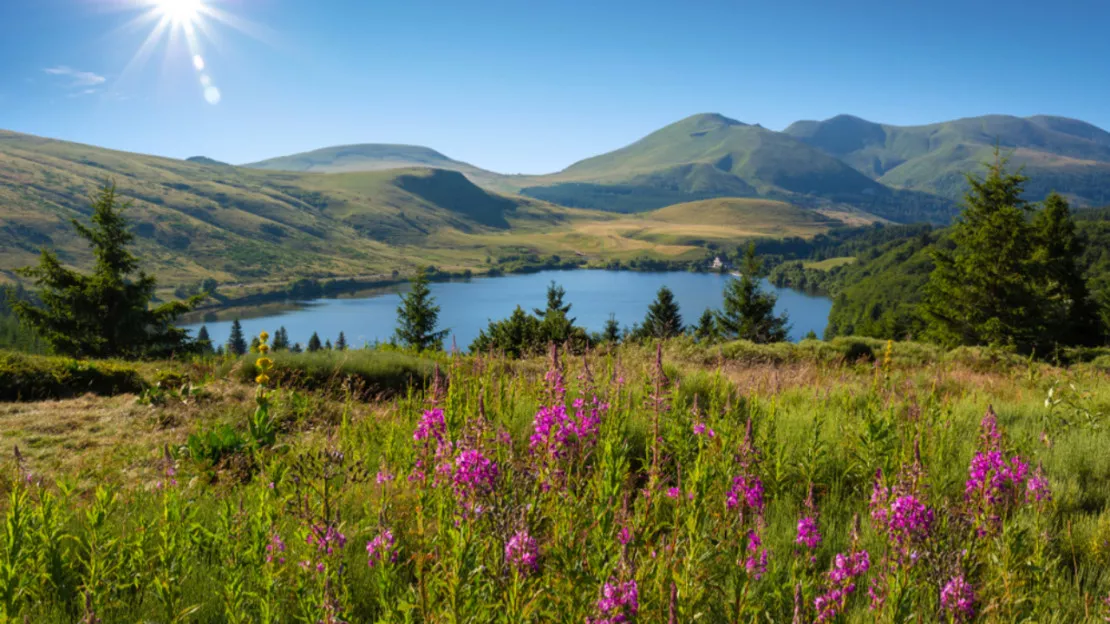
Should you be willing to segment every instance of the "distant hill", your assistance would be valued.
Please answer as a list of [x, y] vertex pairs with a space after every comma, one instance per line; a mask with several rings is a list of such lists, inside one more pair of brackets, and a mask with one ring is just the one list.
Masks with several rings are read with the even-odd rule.
[[[274, 276], [283, 281], [300, 276], [365, 274], [460, 256], [453, 248], [439, 249], [431, 240], [448, 232], [465, 235], [504, 232], [513, 224], [551, 224], [567, 218], [567, 211], [531, 199], [506, 197], [480, 189], [458, 172], [419, 168], [327, 175], [265, 171], [141, 155], [0, 131], [0, 273], [35, 262], [41, 246], [57, 249], [64, 262], [82, 267], [91, 263], [86, 244], [76, 237], [68, 220], [89, 215], [89, 196], [107, 180], [114, 180], [122, 197], [133, 204], [128, 212], [137, 235], [136, 248], [146, 267], [170, 284], [212, 276], [220, 281], [256, 280]], [[416, 245], [423, 251], [415, 253], [407, 247]]]
[[965, 173], [981, 169], [981, 163], [992, 158], [994, 145], [999, 145], [1015, 167], [1023, 167], [1028, 178], [1027, 195], [1037, 201], [1053, 190], [1063, 193], [1081, 205], [1097, 205], [1110, 201], [1110, 133], [1085, 122], [1061, 117], [1039, 116], [1024, 118], [1002, 115], [976, 117], [920, 126], [896, 126], [871, 122], [847, 114], [822, 121], [803, 121], [792, 124], [784, 133], [842, 160], [867, 176], [887, 186], [926, 192], [958, 200], [966, 190]]
[[783, 200], [812, 208], [836, 203], [852, 205], [881, 216], [897, 220], [947, 220], [955, 210], [949, 201], [923, 195], [894, 191], [829, 154], [791, 136], [715, 114], [701, 114], [687, 118], [663, 128], [626, 147], [576, 163], [556, 174], [534, 178], [520, 190], [523, 194], [570, 206], [632, 212], [654, 209], [672, 203], [726, 196], [757, 197]]
[[188, 162], [204, 165], [217, 166], [224, 166], [222, 167], [232, 166], [227, 163], [203, 156], [194, 156], [184, 159]]

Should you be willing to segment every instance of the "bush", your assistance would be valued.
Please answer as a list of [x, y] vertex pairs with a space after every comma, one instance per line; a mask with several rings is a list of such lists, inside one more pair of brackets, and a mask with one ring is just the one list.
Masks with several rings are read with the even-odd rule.
[[89, 393], [108, 395], [142, 392], [146, 385], [136, 369], [121, 362], [111, 361], [82, 361], [61, 357], [36, 356], [11, 352], [0, 352], [0, 401], [38, 400], [67, 398]]
[[[412, 384], [423, 385], [432, 375], [435, 363], [431, 360], [400, 352], [367, 349], [363, 350], [331, 351], [323, 350], [311, 353], [273, 352], [269, 355], [275, 364], [269, 375], [277, 385], [313, 390], [342, 392], [349, 379], [351, 388], [360, 395], [368, 396], [401, 392]], [[225, 364], [222, 374], [229, 374], [246, 383], [253, 383], [257, 372], [254, 364], [258, 354], [250, 354]]]

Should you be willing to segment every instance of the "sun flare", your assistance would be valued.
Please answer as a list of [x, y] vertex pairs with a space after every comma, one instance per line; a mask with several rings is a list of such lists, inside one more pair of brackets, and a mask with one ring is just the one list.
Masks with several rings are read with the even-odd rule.
[[205, 8], [202, 0], [156, 0], [156, 9], [164, 16], [169, 18], [174, 24], [183, 25], [192, 25], [198, 18]]

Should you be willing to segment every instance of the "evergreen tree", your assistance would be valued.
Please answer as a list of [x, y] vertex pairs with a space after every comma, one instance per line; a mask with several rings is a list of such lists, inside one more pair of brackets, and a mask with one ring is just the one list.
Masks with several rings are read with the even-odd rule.
[[928, 322], [927, 332], [930, 337], [945, 345], [1009, 345], [1024, 351], [1032, 350], [1047, 337], [1047, 313], [1036, 282], [1040, 271], [1035, 256], [1037, 241], [1028, 218], [1030, 206], [1021, 198], [1026, 177], [1005, 171], [1006, 160], [996, 151], [996, 161], [990, 164], [987, 177], [967, 176], [969, 187], [961, 217], [950, 229], [950, 247], [934, 249], [933, 256], [935, 266], [927, 285], [923, 310]]
[[700, 317], [694, 329], [694, 336], [698, 342], [705, 343], [711, 343], [715, 341], [718, 333], [716, 317], [712, 309], [706, 308]]
[[235, 319], [232, 324], [229, 337], [227, 344], [227, 352], [236, 356], [242, 356], [247, 352], [248, 346], [239, 319]]
[[678, 305], [675, 301], [673, 293], [668, 287], [664, 286], [659, 289], [655, 301], [649, 305], [648, 311], [641, 325], [641, 331], [644, 336], [660, 339], [671, 338], [681, 335], [684, 328]]
[[324, 345], [324, 349], [329, 351], [333, 349], [332, 343], [331, 343], [330, 339], [326, 339]]
[[396, 339], [403, 346], [421, 351], [426, 349], [443, 350], [443, 341], [449, 330], [436, 331], [440, 309], [429, 291], [427, 272], [421, 267], [412, 280], [410, 291], [401, 296], [401, 304], [398, 308], [398, 326], [395, 332]]
[[317, 333], [314, 331], [307, 344], [307, 350], [309, 353], [319, 351], [322, 347], [321, 342]]
[[545, 309], [534, 309], [534, 314], [538, 317], [546, 317], [557, 311], [562, 313], [563, 317], [567, 319], [568, 323], [572, 325], [576, 319], [568, 317], [572, 304], [564, 304], [565, 289], [552, 280], [548, 286], [546, 294], [547, 303]]
[[604, 326], [603, 333], [603, 339], [605, 343], [616, 344], [621, 341], [621, 331], [620, 326], [613, 313], [611, 313]]
[[293, 343], [291, 347], [290, 348], [290, 352], [295, 353], [302, 353], [303, 349], [302, 345], [298, 342], [297, 343]]
[[290, 345], [288, 334], [286, 327], [282, 326], [274, 332], [271, 344], [271, 349], [275, 351], [289, 349]]
[[345, 351], [348, 347], [344, 332], [340, 331], [337, 340], [335, 344], [335, 349], [341, 351]]
[[258, 353], [260, 344], [261, 344], [260, 340], [258, 336], [252, 336], [249, 346], [249, 353]]
[[773, 294], [762, 292], [759, 279], [762, 275], [762, 264], [756, 257], [754, 244], [750, 243], [747, 248], [740, 278], [730, 278], [725, 290], [723, 310], [717, 313], [717, 328], [721, 338], [742, 339], [758, 343], [767, 343], [784, 341], [787, 337], [788, 321], [786, 314], [775, 316], [774, 308], [778, 298]]
[[1077, 234], [1067, 201], [1057, 193], [1051, 193], [1033, 219], [1032, 226], [1036, 240], [1035, 262], [1041, 267], [1041, 285], [1040, 292], [1048, 333], [1045, 337], [1054, 344], [1083, 345], [1101, 344], [1104, 333], [1098, 308], [1089, 291], [1082, 271], [1076, 261], [1086, 253], [1085, 243]]
[[11, 306], [24, 323], [28, 325], [58, 353], [79, 357], [147, 357], [164, 356], [193, 347], [186, 331], [173, 325], [177, 317], [193, 308], [200, 301], [199, 297], [151, 306], [157, 281], [139, 268], [140, 261], [127, 248], [135, 236], [129, 230], [123, 212], [130, 204], [118, 205], [114, 184], [110, 184], [101, 189], [93, 204], [91, 227], [72, 219], [75, 230], [91, 245], [95, 261], [92, 275], [87, 275], [65, 268], [54, 252], [43, 249], [38, 266], [21, 268], [19, 273], [30, 278], [40, 290], [41, 307], [25, 299], [11, 299]]
[[542, 321], [542, 331], [546, 342], [562, 343], [583, 332], [578, 331], [574, 326], [575, 319], [568, 316], [572, 305], [564, 303], [565, 289], [552, 280], [546, 290], [547, 307], [543, 309], [534, 309], [534, 314]]
[[810, 330], [804, 337], [805, 340], [818, 340], [818, 336], [814, 330]]
[[205, 354], [213, 354], [213, 346], [206, 325], [203, 325], [198, 331], [195, 341], [199, 352]]
[[535, 317], [528, 314], [518, 305], [509, 318], [499, 321], [491, 321], [486, 329], [482, 330], [470, 346], [470, 352], [477, 353], [493, 351], [502, 353], [510, 357], [519, 357], [536, 353], [542, 353], [548, 342], [544, 334], [541, 321]]

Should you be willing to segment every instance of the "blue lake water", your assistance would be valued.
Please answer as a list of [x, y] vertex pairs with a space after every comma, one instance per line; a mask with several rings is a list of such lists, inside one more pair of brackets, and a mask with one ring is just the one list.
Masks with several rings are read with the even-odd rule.
[[[601, 331], [610, 314], [614, 314], [620, 325], [629, 327], [641, 321], [660, 287], [665, 285], [673, 290], [685, 323], [693, 324], [706, 308], [720, 309], [723, 301], [723, 290], [729, 277], [716, 274], [680, 272], [647, 273], [598, 270], [546, 271], [537, 273], [434, 283], [429, 286], [440, 308], [440, 327], [449, 328], [460, 349], [466, 349], [477, 335], [491, 321], [508, 317], [519, 304], [527, 311], [546, 306], [546, 288], [553, 279], [567, 290], [564, 302], [572, 304], [570, 316], [589, 331]], [[306, 343], [313, 332], [334, 342], [340, 331], [344, 332], [349, 345], [354, 347], [377, 341], [388, 341], [394, 332], [399, 297], [409, 286], [401, 286], [332, 299], [325, 299], [223, 313], [205, 323], [213, 344], [224, 344], [229, 336], [231, 321], [238, 315], [247, 337], [265, 330], [272, 334], [280, 325], [285, 327], [292, 342]], [[796, 341], [812, 330], [819, 336], [823, 334], [831, 307], [831, 299], [775, 287], [765, 282], [763, 287], [778, 294], [777, 312], [788, 312], [791, 324], [790, 339]], [[202, 323], [188, 325], [194, 335]], [[444, 345], [451, 348], [450, 336]]]

